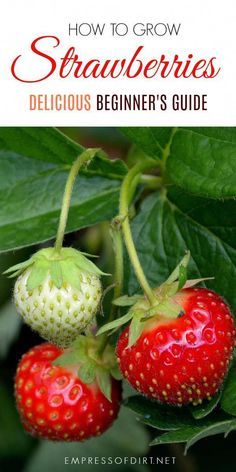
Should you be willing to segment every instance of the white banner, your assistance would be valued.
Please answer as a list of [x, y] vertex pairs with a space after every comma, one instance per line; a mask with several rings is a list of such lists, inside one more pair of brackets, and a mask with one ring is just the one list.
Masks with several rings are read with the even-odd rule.
[[192, 2], [188, 0], [132, 2], [121, 0], [115, 3], [107, 0], [80, 2], [76, 0], [39, 0], [41, 2], [9, 0], [2, 7], [0, 36], [0, 126], [111, 126], [115, 125], [170, 126], [185, 125], [206, 126], [236, 126], [236, 41], [235, 37], [236, 5], [234, 0], [219, 2], [203, 0]]

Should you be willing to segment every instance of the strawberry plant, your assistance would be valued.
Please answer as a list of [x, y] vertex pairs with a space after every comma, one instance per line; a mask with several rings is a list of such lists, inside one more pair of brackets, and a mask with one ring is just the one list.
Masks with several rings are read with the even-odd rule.
[[[1, 213], [0, 248], [2, 255], [2, 273], [14, 280], [13, 296], [16, 313], [10, 303], [3, 305], [0, 321], [2, 336], [0, 355], [6, 356], [15, 341], [21, 343], [20, 318], [26, 323], [23, 328], [33, 340], [21, 354], [27, 353], [19, 361], [14, 385], [17, 407], [24, 429], [36, 438], [79, 442], [107, 431], [103, 438], [110, 438], [121, 424], [122, 431], [130, 425], [132, 435], [140, 435], [142, 442], [131, 454], [144, 454], [147, 450], [147, 427], [151, 438], [151, 446], [183, 442], [185, 452], [201, 439], [222, 433], [226, 436], [236, 428], [236, 390], [234, 352], [236, 299], [234, 289], [236, 270], [235, 231], [236, 161], [236, 128], [125, 128], [119, 131], [125, 150], [119, 151], [121, 158], [115, 158], [100, 147], [86, 148], [54, 128], [13, 128], [0, 128], [0, 183]], [[98, 228], [100, 245], [90, 256], [89, 235], [94, 227]], [[121, 450], [114, 438], [114, 454], [129, 454]], [[102, 437], [92, 439], [94, 445], [103, 443]], [[130, 420], [131, 411], [138, 417], [140, 422]], [[3, 261], [10, 254], [11, 262]], [[121, 401], [121, 381], [124, 392]]]

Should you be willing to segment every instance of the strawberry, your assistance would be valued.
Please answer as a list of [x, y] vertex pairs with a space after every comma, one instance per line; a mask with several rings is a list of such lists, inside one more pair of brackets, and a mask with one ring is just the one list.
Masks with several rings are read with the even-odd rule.
[[101, 390], [95, 378], [88, 384], [84, 383], [77, 374], [77, 365], [55, 365], [57, 360], [68, 354], [51, 343], [44, 343], [33, 348], [23, 356], [19, 363], [15, 380], [15, 393], [17, 405], [24, 428], [30, 434], [37, 437], [60, 441], [81, 441], [93, 436], [97, 436], [109, 428], [117, 416], [120, 407], [121, 391], [120, 382], [111, 378], [111, 397], [109, 401]]
[[51, 341], [61, 347], [66, 347], [84, 330], [94, 317], [98, 309], [102, 292], [100, 277], [102, 273], [97, 267], [80, 252], [72, 248], [63, 248], [57, 253], [54, 248], [49, 248], [38, 251], [27, 261], [8, 269], [7, 273], [13, 272], [12, 276], [18, 275], [14, 290], [14, 301], [18, 312], [32, 329], [36, 331], [45, 339]]
[[[143, 322], [141, 333], [136, 339], [134, 343], [129, 343], [130, 329], [131, 324], [122, 333], [119, 338], [116, 351], [120, 368], [124, 376], [134, 388], [143, 394], [160, 402], [179, 406], [190, 403], [194, 405], [200, 404], [205, 399], [210, 400], [221, 387], [228, 370], [233, 351], [235, 335], [235, 329], [233, 317], [228, 306], [221, 297], [212, 291], [204, 288], [186, 288], [177, 292], [172, 298], [172, 303], [180, 305], [183, 309], [175, 319], [168, 319], [160, 313]], [[146, 302], [142, 301], [143, 307]]]

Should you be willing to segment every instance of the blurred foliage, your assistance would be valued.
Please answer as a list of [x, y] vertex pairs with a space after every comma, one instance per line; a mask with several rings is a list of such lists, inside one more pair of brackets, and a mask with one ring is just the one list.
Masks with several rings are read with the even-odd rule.
[[[48, 464], [58, 472], [65, 471], [65, 456], [70, 460], [74, 457], [79, 459], [83, 458], [96, 457], [100, 459], [105, 458], [106, 460], [110, 458], [141, 455], [147, 453], [148, 441], [149, 437], [146, 431], [136, 421], [134, 415], [129, 415], [124, 409], [119, 413], [119, 418], [109, 430], [99, 438], [92, 439], [83, 443], [67, 443], [57, 444], [50, 442], [45, 442], [40, 445], [33, 455], [24, 472], [39, 472], [47, 470]], [[147, 471], [146, 467], [138, 465], [130, 466], [123, 465], [116, 465], [116, 470], [125, 472], [132, 471], [143, 472]], [[91, 466], [85, 462], [82, 467], [83, 471], [91, 470]], [[104, 464], [101, 463], [96, 466], [96, 470], [99, 472], [104, 469]], [[78, 468], [78, 464], [70, 464], [70, 470], [74, 470]]]
[[3, 305], [0, 310], [0, 359], [4, 359], [7, 355], [12, 343], [18, 335], [20, 330], [21, 320], [19, 315], [17, 315], [13, 302], [9, 301]]

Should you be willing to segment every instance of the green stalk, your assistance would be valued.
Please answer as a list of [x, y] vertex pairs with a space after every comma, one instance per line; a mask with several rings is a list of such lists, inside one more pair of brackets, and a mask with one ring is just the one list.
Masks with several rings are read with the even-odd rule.
[[76, 159], [71, 168], [69, 174], [66, 184], [64, 192], [61, 211], [58, 229], [56, 238], [55, 247], [55, 252], [60, 252], [61, 248], [62, 248], [65, 231], [67, 222], [71, 199], [74, 184], [78, 173], [81, 167], [95, 156], [99, 149], [87, 149]]
[[[121, 230], [116, 228], [112, 230], [112, 235], [114, 252], [115, 262], [115, 269], [114, 278], [115, 286], [114, 290], [113, 299], [119, 298], [121, 296], [123, 287], [124, 270], [123, 263], [123, 243], [122, 239]], [[112, 308], [110, 316], [108, 322], [111, 321], [115, 318], [116, 312], [118, 308], [117, 306], [113, 305]]]
[[[115, 223], [114, 219], [111, 226], [111, 233], [112, 237], [113, 247], [115, 262], [114, 280], [115, 286], [114, 288], [113, 299], [120, 297], [122, 293], [124, 273], [123, 260], [123, 243], [121, 234], [121, 230]], [[106, 334], [101, 337], [101, 342], [98, 351], [99, 354], [102, 355], [106, 346], [108, 343], [108, 337]], [[107, 322], [111, 322], [116, 317], [117, 313], [118, 307], [114, 305], [112, 305], [109, 316]]]
[[133, 240], [129, 220], [129, 208], [131, 193], [133, 194], [135, 190], [134, 183], [137, 185], [143, 171], [147, 169], [152, 168], [156, 166], [156, 161], [152, 160], [147, 160], [144, 162], [138, 163], [128, 172], [122, 184], [121, 189], [120, 197], [119, 214], [121, 221], [124, 239], [128, 253], [136, 275], [139, 282], [151, 306], [153, 306], [156, 302], [156, 298], [147, 280], [139, 260]]

